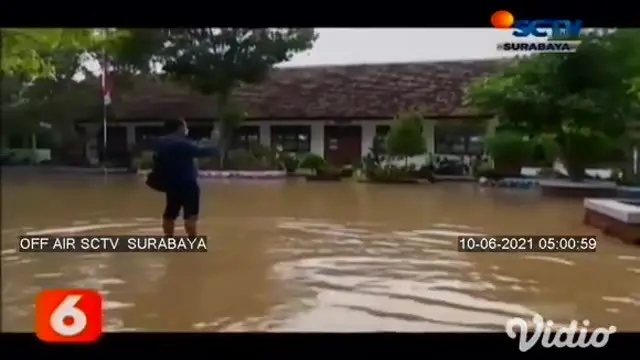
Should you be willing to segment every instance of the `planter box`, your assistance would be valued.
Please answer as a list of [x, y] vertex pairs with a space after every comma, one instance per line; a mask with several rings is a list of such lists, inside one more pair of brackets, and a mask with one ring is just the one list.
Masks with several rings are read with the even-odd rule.
[[229, 178], [252, 179], [284, 179], [287, 175], [285, 171], [241, 171], [209, 170], [199, 170], [199, 177], [210, 178]]
[[615, 198], [617, 193], [617, 188], [616, 184], [612, 182], [597, 181], [572, 182], [568, 180], [540, 180], [539, 182], [543, 196], [558, 197], [587, 198]]
[[[241, 179], [283, 179], [287, 177], [286, 171], [236, 171], [214, 170], [199, 170], [198, 173], [200, 178], [205, 178], [228, 179], [232, 178]], [[142, 176], [146, 176], [151, 170], [146, 169], [144, 170], [139, 170], [138, 174]]]
[[305, 178], [308, 181], [341, 181], [342, 179], [341, 174], [323, 174], [321, 175], [306, 175]]
[[418, 184], [420, 180], [416, 179], [393, 179], [395, 180], [388, 179], [390, 180], [384, 179], [372, 179], [368, 181], [372, 183], [389, 184]]
[[615, 237], [628, 244], [635, 245], [640, 245], [640, 207], [628, 202], [617, 201], [613, 199], [584, 199], [584, 206], [585, 210], [584, 219], [584, 223], [600, 230], [605, 234]]
[[[501, 178], [509, 177], [514, 178], [520, 177], [522, 172], [522, 166], [514, 166], [496, 165], [493, 170], [493, 176]], [[493, 179], [496, 180], [498, 179]]]

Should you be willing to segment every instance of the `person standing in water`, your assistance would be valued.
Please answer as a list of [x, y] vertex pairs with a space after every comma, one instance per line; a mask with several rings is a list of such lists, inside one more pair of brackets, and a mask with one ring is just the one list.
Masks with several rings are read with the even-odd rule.
[[188, 237], [197, 237], [197, 224], [200, 207], [200, 188], [198, 182], [198, 170], [194, 159], [199, 157], [214, 156], [217, 152], [217, 148], [212, 145], [205, 145], [196, 143], [187, 137], [188, 129], [186, 122], [182, 119], [174, 119], [165, 121], [164, 127], [167, 135], [159, 137], [154, 147], [154, 170], [163, 187], [166, 197], [165, 207], [162, 217], [162, 225], [165, 236], [173, 236], [175, 231], [175, 222], [181, 210], [183, 214], [184, 227]]

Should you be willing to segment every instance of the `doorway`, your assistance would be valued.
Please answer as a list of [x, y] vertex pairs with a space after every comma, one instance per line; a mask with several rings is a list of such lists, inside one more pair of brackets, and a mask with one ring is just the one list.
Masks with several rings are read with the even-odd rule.
[[324, 143], [324, 147], [325, 159], [331, 164], [338, 167], [349, 165], [359, 164], [361, 159], [362, 133], [361, 126], [325, 126], [324, 131], [325, 136]]

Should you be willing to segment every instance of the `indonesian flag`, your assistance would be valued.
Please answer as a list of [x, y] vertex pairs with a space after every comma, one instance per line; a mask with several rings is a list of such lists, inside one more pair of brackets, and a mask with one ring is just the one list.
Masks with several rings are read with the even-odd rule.
[[109, 78], [108, 64], [105, 56], [102, 65], [102, 71], [101, 82], [103, 101], [105, 106], [111, 105], [111, 90], [112, 86], [110, 76]]

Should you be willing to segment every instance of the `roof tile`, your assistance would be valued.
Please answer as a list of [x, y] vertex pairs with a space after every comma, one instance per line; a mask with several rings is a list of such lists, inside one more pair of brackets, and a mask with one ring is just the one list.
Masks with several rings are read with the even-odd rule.
[[[474, 61], [459, 61], [333, 66], [291, 67], [275, 69], [266, 81], [257, 85], [245, 85], [238, 88], [231, 99], [248, 113], [249, 118], [299, 119], [310, 118], [389, 118], [406, 109], [419, 107], [429, 116], [442, 117], [471, 114], [462, 104], [464, 89], [473, 79], [497, 71], [505, 60], [478, 60]], [[137, 81], [133, 90], [124, 94], [114, 104], [114, 111], [117, 118], [165, 118], [183, 116], [190, 118], [212, 118], [216, 116], [215, 101], [213, 97], [196, 94], [184, 87], [155, 80]]]

